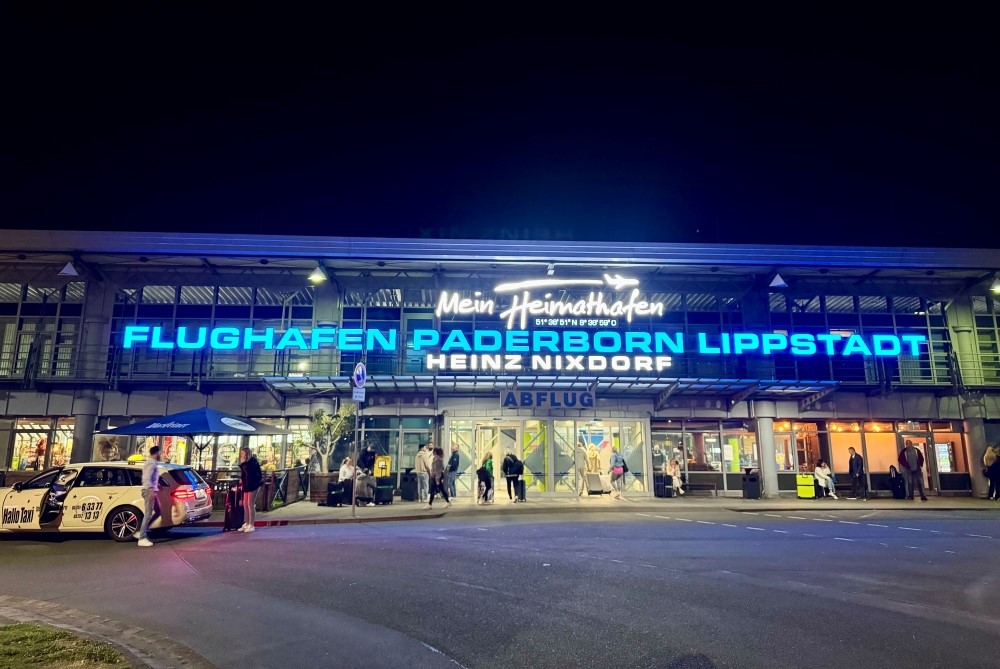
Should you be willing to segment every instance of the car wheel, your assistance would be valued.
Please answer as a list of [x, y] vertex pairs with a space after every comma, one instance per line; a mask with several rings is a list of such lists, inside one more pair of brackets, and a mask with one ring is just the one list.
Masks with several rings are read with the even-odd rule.
[[109, 514], [105, 522], [105, 531], [108, 537], [119, 542], [129, 541], [133, 539], [133, 534], [140, 529], [142, 518], [142, 513], [136, 508], [132, 506], [124, 506], [115, 509]]

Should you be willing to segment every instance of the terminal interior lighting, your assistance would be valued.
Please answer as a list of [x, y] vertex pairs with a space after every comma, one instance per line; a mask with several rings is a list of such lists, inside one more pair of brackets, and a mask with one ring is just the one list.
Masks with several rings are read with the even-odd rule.
[[995, 277], [990, 287], [991, 292], [995, 294], [1000, 294], [1000, 277]]
[[555, 271], [555, 266], [553, 263], [549, 263], [547, 267], [547, 273], [546, 271], [547, 276], [551, 276], [554, 275]]

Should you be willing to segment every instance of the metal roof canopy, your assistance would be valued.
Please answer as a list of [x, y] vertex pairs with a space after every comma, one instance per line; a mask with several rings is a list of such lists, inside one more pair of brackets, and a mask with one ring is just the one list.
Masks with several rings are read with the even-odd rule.
[[[408, 375], [368, 377], [367, 387], [372, 395], [382, 393], [395, 395], [411, 393], [442, 395], [489, 395], [513, 387], [529, 390], [566, 390], [576, 387], [593, 387], [603, 397], [648, 397], [656, 399], [664, 393], [668, 396], [704, 397], [728, 400], [730, 410], [736, 402], [752, 399], [797, 400], [810, 399], [814, 402], [839, 388], [840, 381], [808, 380], [761, 380], [757, 379], [628, 377], [577, 376], [449, 375], [417, 374]], [[351, 376], [268, 376], [261, 379], [270, 389], [283, 395], [310, 395], [322, 392], [350, 393], [353, 385]]]

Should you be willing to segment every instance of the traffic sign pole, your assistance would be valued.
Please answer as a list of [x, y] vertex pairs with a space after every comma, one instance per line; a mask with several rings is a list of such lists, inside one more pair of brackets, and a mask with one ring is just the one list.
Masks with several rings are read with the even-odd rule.
[[352, 488], [352, 517], [356, 517], [357, 499], [357, 485], [360, 472], [358, 459], [359, 447], [359, 418], [365, 397], [364, 386], [366, 382], [367, 378], [366, 366], [363, 362], [359, 362], [354, 369], [353, 378], [355, 386], [352, 390], [352, 401], [356, 402], [354, 436], [354, 450], [353, 465], [355, 469], [355, 473]]

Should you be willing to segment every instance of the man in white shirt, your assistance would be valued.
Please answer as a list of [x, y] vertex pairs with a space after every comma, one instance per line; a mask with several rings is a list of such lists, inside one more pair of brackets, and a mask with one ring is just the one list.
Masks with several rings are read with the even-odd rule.
[[415, 457], [415, 464], [414, 471], [417, 475], [418, 487], [418, 499], [422, 502], [427, 502], [429, 491], [429, 482], [430, 464], [428, 456], [430, 450], [426, 444], [421, 444], [419, 449]]
[[149, 547], [154, 544], [148, 539], [148, 530], [151, 523], [162, 515], [158, 498], [159, 485], [158, 464], [160, 460], [160, 447], [155, 445], [149, 449], [148, 459], [144, 463], [142, 470], [142, 495], [144, 502], [144, 513], [140, 529], [134, 535], [138, 540], [138, 547]]

